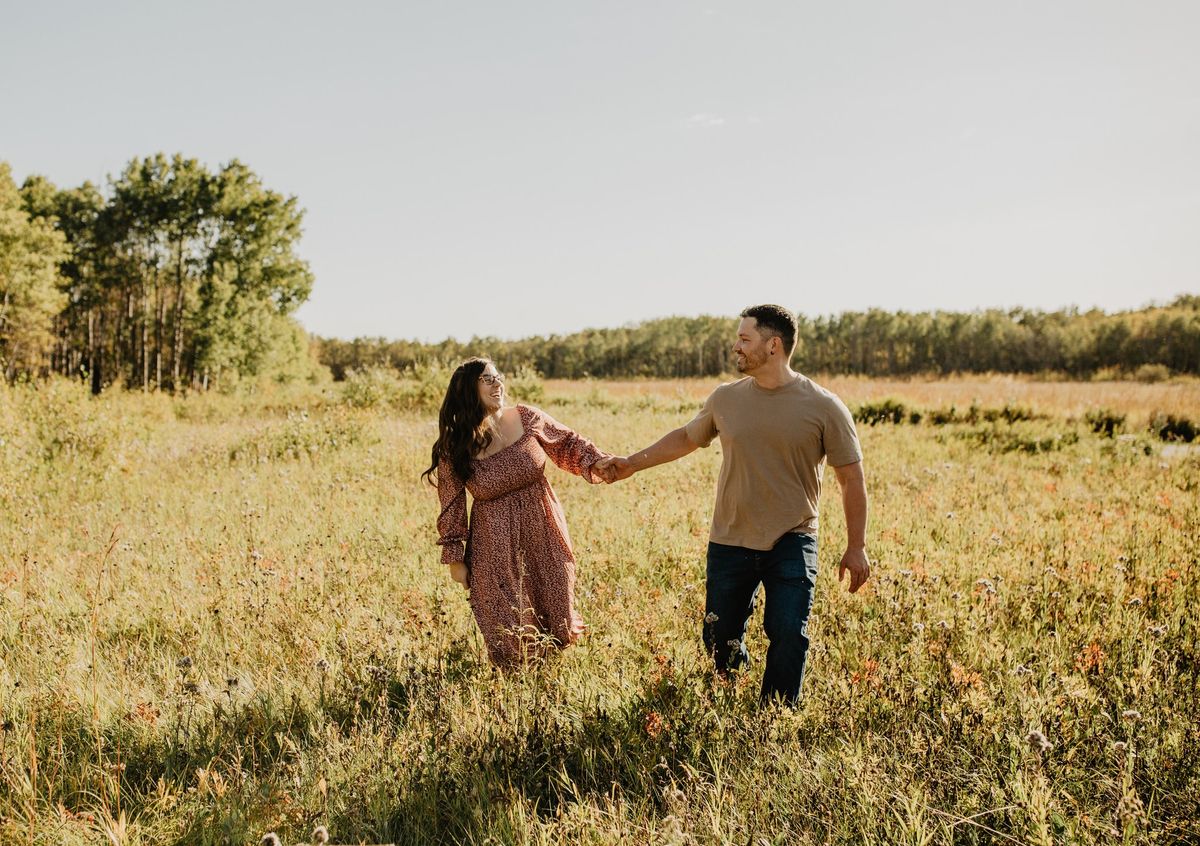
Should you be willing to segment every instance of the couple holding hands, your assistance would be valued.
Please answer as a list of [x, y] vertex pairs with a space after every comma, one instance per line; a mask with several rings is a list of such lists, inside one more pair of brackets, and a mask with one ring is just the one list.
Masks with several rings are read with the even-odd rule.
[[[851, 414], [839, 398], [788, 366], [797, 335], [794, 315], [778, 305], [760, 305], [743, 310], [733, 350], [741, 379], [716, 388], [693, 420], [629, 457], [612, 456], [534, 407], [505, 405], [504, 378], [489, 359], [471, 358], [455, 369], [440, 411], [439, 434], [425, 478], [436, 482], [441, 507], [437, 527], [443, 560], [453, 579], [469, 589], [472, 609], [493, 664], [512, 669], [553, 649], [563, 649], [580, 637], [586, 627], [574, 607], [575, 562], [562, 508], [544, 473], [547, 457], [562, 469], [596, 483], [613, 483], [648, 468], [680, 458], [720, 438], [722, 459], [708, 549], [703, 643], [719, 674], [739, 669], [749, 662], [744, 635], [761, 587], [765, 595], [764, 628], [769, 641], [761, 697], [794, 705], [799, 698], [809, 642], [807, 629], [817, 575], [818, 508], [825, 463], [832, 465], [840, 486], [847, 527], [847, 545], [839, 567], [839, 581], [849, 574], [849, 591], [856, 592], [871, 575], [865, 544], [868, 506], [861, 451]], [[474, 499], [468, 518], [467, 493]]]

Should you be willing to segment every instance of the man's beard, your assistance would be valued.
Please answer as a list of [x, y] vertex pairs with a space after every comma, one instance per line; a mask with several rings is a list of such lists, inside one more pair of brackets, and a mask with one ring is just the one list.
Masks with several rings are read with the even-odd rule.
[[738, 372], [744, 372], [758, 368], [766, 361], [766, 356], [757, 359], [749, 354], [743, 354], [741, 357], [735, 356], [735, 366]]

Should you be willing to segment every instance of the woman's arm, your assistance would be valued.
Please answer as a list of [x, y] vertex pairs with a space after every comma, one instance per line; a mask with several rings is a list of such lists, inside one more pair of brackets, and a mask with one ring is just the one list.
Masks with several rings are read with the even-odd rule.
[[600, 450], [589, 440], [563, 425], [538, 409], [530, 408], [532, 422], [532, 432], [553, 462], [565, 471], [580, 476], [593, 484], [605, 481], [602, 475], [596, 471], [595, 465], [600, 461], [611, 456]]
[[442, 547], [441, 562], [446, 565], [465, 562], [465, 546], [468, 535], [468, 521], [465, 485], [454, 472], [451, 464], [443, 458], [439, 463], [437, 473], [437, 485], [441, 509], [437, 520], [438, 544]]

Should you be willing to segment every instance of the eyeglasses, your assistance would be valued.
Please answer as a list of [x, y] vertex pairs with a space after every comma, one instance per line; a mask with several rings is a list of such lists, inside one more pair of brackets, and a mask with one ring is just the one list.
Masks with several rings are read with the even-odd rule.
[[485, 385], [492, 386], [498, 384], [503, 384], [505, 381], [505, 375], [498, 373], [494, 375], [488, 374], [484, 374], [479, 378]]

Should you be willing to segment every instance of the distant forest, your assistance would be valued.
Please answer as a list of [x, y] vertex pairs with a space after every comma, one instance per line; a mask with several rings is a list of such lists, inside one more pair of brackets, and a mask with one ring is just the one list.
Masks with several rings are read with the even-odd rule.
[[[908, 313], [873, 310], [820, 317], [800, 316], [794, 366], [808, 372], [888, 376], [996, 372], [1026, 374], [1061, 374], [1079, 378], [1141, 374], [1150, 378], [1176, 374], [1200, 374], [1200, 296], [1182, 294], [1168, 305], [1123, 312], [1084, 311], [988, 310], [965, 313], [945, 311]], [[381, 367], [400, 370], [453, 363], [472, 354], [491, 356], [501, 369], [515, 371], [527, 366], [550, 378], [711, 377], [732, 371], [731, 350], [737, 318], [704, 316], [662, 318], [624, 327], [510, 341], [484, 337], [433, 344], [377, 338], [317, 339], [318, 357], [339, 381], [350, 371]]]
[[[96, 394], [108, 386], [173, 391], [324, 377], [326, 367], [338, 381], [351, 372], [380, 368], [402, 371], [451, 364], [472, 354], [488, 354], [506, 371], [534, 370], [548, 378], [711, 377], [730, 372], [736, 317], [670, 317], [614, 328], [510, 341], [484, 337], [433, 344], [377, 338], [349, 340], [310, 337], [291, 315], [311, 294], [313, 274], [296, 253], [303, 213], [296, 199], [271, 190], [244, 164], [234, 159], [213, 172], [192, 158], [159, 154], [133, 160], [105, 186], [58, 187], [42, 176], [31, 176], [17, 187], [7, 164], [0, 161], [0, 375], [9, 380], [59, 374], [88, 381]], [[818, 317], [801, 316], [794, 365], [805, 372], [900, 376], [979, 372], [1163, 378], [1172, 374], [1200, 374], [1200, 296], [1184, 294], [1168, 304], [1126, 312], [1009, 310], [910, 312], [865, 311]]]

